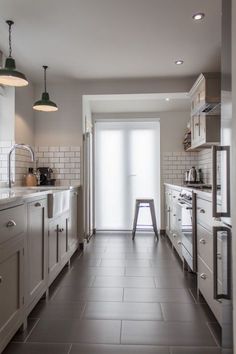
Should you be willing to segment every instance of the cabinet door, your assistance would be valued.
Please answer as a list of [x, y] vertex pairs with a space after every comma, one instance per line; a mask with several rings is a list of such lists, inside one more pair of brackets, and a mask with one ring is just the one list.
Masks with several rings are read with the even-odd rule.
[[55, 219], [49, 223], [48, 238], [48, 264], [49, 282], [51, 283], [55, 278], [58, 273], [59, 265], [60, 267], [59, 248], [59, 223], [58, 225], [59, 220]]
[[59, 236], [59, 257], [61, 262], [63, 263], [65, 261], [63, 260], [67, 258], [68, 246], [68, 223], [69, 215], [64, 215], [60, 217]]
[[78, 239], [78, 219], [77, 215], [78, 211], [78, 194], [76, 191], [72, 191], [70, 195], [70, 211], [68, 227], [68, 244], [69, 250], [73, 250], [77, 247]]
[[192, 136], [191, 138], [192, 142], [192, 146], [193, 146], [197, 145], [199, 141], [200, 127], [199, 119], [199, 115], [194, 115], [193, 117], [192, 115], [192, 120], [191, 127], [192, 125], [191, 132]]
[[46, 259], [45, 255], [46, 249], [46, 239], [45, 224], [46, 210], [47, 206], [46, 199], [35, 201], [27, 204], [28, 218], [27, 245], [27, 252], [26, 261], [27, 265], [26, 270], [27, 298], [27, 303], [31, 303], [37, 296], [37, 295], [41, 296], [42, 292], [46, 289]]
[[24, 233], [1, 245], [0, 252], [0, 318], [0, 353], [5, 345], [9, 342], [11, 338], [23, 322], [23, 286], [24, 282], [23, 275], [23, 264], [24, 242]]
[[204, 143], [206, 140], [206, 116], [203, 114], [199, 116], [199, 143]]

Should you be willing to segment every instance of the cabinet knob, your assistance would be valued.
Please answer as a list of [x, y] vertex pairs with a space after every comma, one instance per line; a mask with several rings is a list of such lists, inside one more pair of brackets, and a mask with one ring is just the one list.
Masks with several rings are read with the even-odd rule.
[[206, 244], [206, 240], [202, 238], [202, 239], [199, 240], [199, 243], [204, 244]]
[[175, 238], [178, 236], [174, 233], [173, 236]]
[[37, 202], [33, 205], [36, 207], [41, 207], [42, 206], [41, 203]]
[[206, 280], [207, 277], [205, 273], [201, 273], [200, 276], [203, 280]]
[[176, 215], [177, 214], [173, 214], [174, 218]]
[[205, 214], [205, 210], [204, 209], [200, 209], [200, 211], [199, 212], [203, 214]]
[[181, 219], [178, 219], [179, 222], [181, 222]]
[[16, 226], [16, 222], [13, 220], [9, 220], [6, 225], [7, 228], [10, 228]]
[[222, 257], [221, 253], [217, 253], [217, 257], [220, 261], [222, 258]]
[[64, 230], [64, 228], [60, 228], [59, 231], [59, 232], [63, 232]]
[[182, 242], [180, 241], [177, 242], [178, 245], [182, 245]]

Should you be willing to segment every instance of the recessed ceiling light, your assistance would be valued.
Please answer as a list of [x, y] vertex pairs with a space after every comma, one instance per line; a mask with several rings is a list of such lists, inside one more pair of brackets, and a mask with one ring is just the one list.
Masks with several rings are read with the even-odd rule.
[[204, 19], [205, 15], [204, 13], [197, 13], [193, 15], [192, 18], [197, 21], [202, 20]]
[[166, 101], [170, 101], [170, 98], [166, 97], [168, 98], [165, 98]]
[[182, 60], [176, 60], [175, 63], [177, 65], [181, 65], [185, 62]]

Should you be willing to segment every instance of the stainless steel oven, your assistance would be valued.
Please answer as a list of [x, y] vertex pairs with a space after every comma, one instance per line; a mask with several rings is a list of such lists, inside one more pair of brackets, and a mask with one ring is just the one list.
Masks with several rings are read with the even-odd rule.
[[197, 251], [196, 228], [196, 193], [189, 190], [181, 190], [178, 201], [178, 212], [180, 216], [179, 221], [179, 231], [181, 236], [182, 254], [185, 261], [189, 267], [193, 272], [197, 272]]

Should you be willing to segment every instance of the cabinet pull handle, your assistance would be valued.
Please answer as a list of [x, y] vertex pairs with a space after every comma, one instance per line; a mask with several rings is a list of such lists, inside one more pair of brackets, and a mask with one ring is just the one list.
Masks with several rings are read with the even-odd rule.
[[174, 218], [176, 215], [177, 214], [173, 214]]
[[205, 214], [205, 210], [204, 209], [200, 209], [200, 211], [199, 212], [203, 214]]
[[202, 239], [199, 240], [199, 243], [204, 244], [206, 244], [206, 240], [202, 238]]
[[8, 228], [16, 226], [16, 222], [13, 220], [9, 220], [6, 225], [7, 229]]
[[203, 280], [206, 280], [207, 277], [205, 273], [201, 273], [200, 276]]
[[180, 241], [177, 242], [178, 245], [182, 245], [182, 242]]
[[36, 202], [34, 206], [37, 207], [41, 207], [42, 206], [41, 203], [37, 202]]
[[3, 279], [1, 275], [0, 278], [0, 285], [3, 281]]
[[221, 260], [222, 258], [222, 257], [221, 253], [217, 253], [217, 259]]

